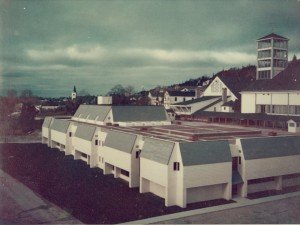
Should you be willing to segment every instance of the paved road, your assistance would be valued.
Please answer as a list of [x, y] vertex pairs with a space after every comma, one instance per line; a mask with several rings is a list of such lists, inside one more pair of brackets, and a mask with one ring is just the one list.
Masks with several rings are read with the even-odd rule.
[[191, 216], [172, 220], [158, 222], [161, 224], [163, 223], [170, 224], [234, 224], [242, 224], [246, 223], [261, 224], [291, 224], [293, 223], [300, 224], [300, 196], [289, 198], [253, 205], [252, 205], [220, 211], [198, 215]]
[[0, 169], [0, 224], [13, 224], [17, 223], [28, 224], [38, 223], [57, 224], [80, 224], [81, 222], [74, 218], [69, 214], [63, 210], [56, 206], [48, 202], [37, 195], [24, 185], [7, 174]]

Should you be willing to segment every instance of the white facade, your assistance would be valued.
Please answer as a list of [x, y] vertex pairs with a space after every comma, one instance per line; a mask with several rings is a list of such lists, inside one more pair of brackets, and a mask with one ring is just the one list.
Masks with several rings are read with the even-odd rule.
[[288, 126], [288, 132], [293, 133], [300, 133], [300, 123], [293, 120], [289, 120], [288, 122], [287, 120]]
[[181, 92], [184, 94], [180, 95], [179, 94], [175, 96], [173, 95], [171, 96], [168, 91], [166, 91], [164, 97], [164, 105], [166, 109], [170, 109], [170, 106], [177, 103], [188, 101], [195, 99], [197, 97], [196, 95], [196, 91], [194, 96], [185, 96], [184, 93], [186, 91], [179, 91], [177, 92]]
[[242, 100], [241, 111], [243, 113], [263, 113], [277, 115], [283, 115], [300, 116], [300, 90], [298, 91], [270, 91], [262, 92], [258, 91], [248, 92], [241, 92], [242, 96]]
[[[300, 185], [300, 155], [298, 150], [294, 151], [290, 146], [294, 148], [299, 148], [299, 136], [295, 136], [263, 138], [248, 138], [253, 144], [243, 143], [242, 139], [237, 139], [230, 144], [226, 141], [177, 142], [146, 137], [128, 131], [124, 132], [112, 127], [92, 125], [75, 121], [63, 120], [62, 124], [56, 123], [60, 120], [48, 118], [43, 125], [43, 143], [50, 143], [50, 147], [59, 149], [67, 155], [73, 155], [75, 160], [82, 160], [92, 167], [97, 167], [103, 170], [103, 174], [113, 174], [115, 178], [119, 178], [127, 181], [129, 187], [138, 187], [141, 193], [150, 192], [164, 199], [166, 206], [176, 206], [185, 207], [191, 203], [216, 199], [230, 199], [236, 194], [245, 197], [251, 193], [274, 189], [280, 190], [286, 187]], [[270, 143], [279, 148], [277, 143], [281, 143], [283, 147], [275, 151], [269, 147]], [[257, 145], [252, 154], [251, 145], [256, 145], [261, 140], [266, 140], [265, 144]], [[237, 193], [232, 193], [233, 187], [237, 187]], [[240, 180], [236, 181], [236, 174], [240, 174]], [[237, 159], [237, 164], [234, 168], [234, 159]], [[148, 139], [152, 141], [150, 148]], [[191, 156], [189, 151], [193, 151]]]
[[97, 96], [97, 104], [100, 105], [111, 105], [112, 103], [112, 97], [110, 96]]
[[233, 101], [237, 100], [238, 98], [232, 92], [222, 81], [219, 77], [215, 77], [215, 78], [209, 85], [205, 90], [203, 94], [203, 96], [222, 96], [224, 88], [225, 90], [226, 88], [227, 96], [228, 97], [229, 97], [228, 101], [232, 100]]

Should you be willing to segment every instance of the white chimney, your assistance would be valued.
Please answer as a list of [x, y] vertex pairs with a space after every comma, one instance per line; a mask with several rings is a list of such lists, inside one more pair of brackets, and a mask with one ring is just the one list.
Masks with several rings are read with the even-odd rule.
[[223, 88], [222, 91], [222, 99], [223, 103], [226, 103], [227, 101], [227, 88]]

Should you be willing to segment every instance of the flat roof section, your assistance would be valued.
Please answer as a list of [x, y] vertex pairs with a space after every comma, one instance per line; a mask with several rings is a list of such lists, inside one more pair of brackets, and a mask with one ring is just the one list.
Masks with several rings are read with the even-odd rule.
[[[145, 136], [146, 137], [151, 137], [163, 140], [175, 141], [180, 142], [193, 142], [199, 140], [232, 140], [238, 138], [269, 137], [269, 131], [275, 131], [277, 134], [277, 136], [293, 136], [296, 134], [289, 133], [286, 131], [274, 129], [268, 129], [248, 127], [244, 127], [237, 125], [210, 124], [205, 122], [191, 121], [180, 121], [181, 124], [177, 124], [157, 126], [147, 126], [125, 127], [113, 126], [95, 125], [93, 124], [92, 126], [102, 127], [106, 129], [117, 130], [121, 131]], [[79, 124], [86, 124], [86, 123], [75, 121], [73, 121]]]

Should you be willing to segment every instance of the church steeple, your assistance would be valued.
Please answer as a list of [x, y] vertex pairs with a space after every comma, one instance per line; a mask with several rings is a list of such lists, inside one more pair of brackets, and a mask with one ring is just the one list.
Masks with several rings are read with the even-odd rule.
[[71, 99], [74, 100], [77, 98], [77, 94], [76, 87], [74, 84], [73, 92], [71, 94]]

